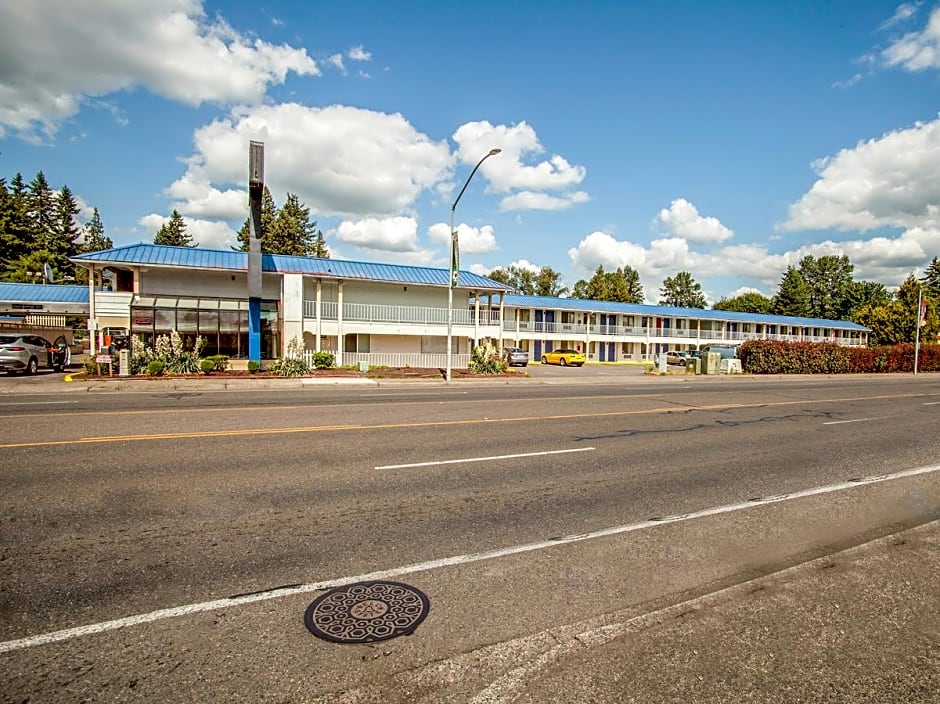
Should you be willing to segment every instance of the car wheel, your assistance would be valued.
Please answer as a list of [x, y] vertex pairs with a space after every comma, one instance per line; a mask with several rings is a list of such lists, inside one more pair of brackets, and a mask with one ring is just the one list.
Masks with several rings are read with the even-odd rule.
[[564, 367], [567, 366], [567, 362], [566, 358], [562, 357], [560, 360], [560, 365]]
[[25, 375], [33, 375], [37, 373], [38, 369], [38, 362], [36, 358], [32, 357], [27, 363], [25, 371]]
[[547, 360], [545, 356], [542, 356], [541, 359], [541, 363], [543, 364], [547, 364]]

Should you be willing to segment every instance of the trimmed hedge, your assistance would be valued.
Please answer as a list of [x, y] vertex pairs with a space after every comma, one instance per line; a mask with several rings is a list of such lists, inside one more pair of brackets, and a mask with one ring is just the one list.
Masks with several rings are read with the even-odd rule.
[[[915, 344], [911, 343], [865, 348], [843, 346], [833, 343], [787, 342], [752, 340], [738, 346], [737, 355], [741, 360], [743, 372], [754, 374], [824, 374], [913, 372]], [[918, 358], [918, 371], [940, 371], [940, 344], [921, 344]]]

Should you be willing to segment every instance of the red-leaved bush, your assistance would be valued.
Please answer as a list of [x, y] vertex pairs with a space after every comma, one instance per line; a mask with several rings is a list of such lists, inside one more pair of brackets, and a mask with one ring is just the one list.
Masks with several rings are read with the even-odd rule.
[[[910, 343], [864, 348], [843, 346], [833, 343], [789, 342], [750, 340], [738, 347], [737, 355], [741, 360], [743, 372], [755, 374], [816, 374], [913, 372], [915, 344]], [[940, 344], [921, 344], [918, 357], [918, 371], [940, 371]]]

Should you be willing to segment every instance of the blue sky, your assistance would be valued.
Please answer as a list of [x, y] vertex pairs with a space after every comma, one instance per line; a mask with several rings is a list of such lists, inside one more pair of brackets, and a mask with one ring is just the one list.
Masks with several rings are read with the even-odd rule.
[[648, 302], [657, 302], [663, 278], [689, 270], [712, 302], [748, 289], [772, 295], [786, 267], [805, 255], [848, 254], [857, 277], [894, 287], [940, 254], [940, 3], [849, 0], [790, 2], [411, 2], [219, 2], [192, 0], [0, 0], [0, 176], [32, 178], [41, 168], [54, 188], [66, 183], [87, 207], [96, 206], [115, 245], [149, 241], [173, 208], [179, 209], [200, 246], [228, 248], [247, 213], [247, 142], [254, 138], [266, 142], [266, 181], [279, 205], [291, 191], [310, 207], [336, 258], [446, 267], [450, 206], [476, 162], [493, 147], [503, 152], [486, 160], [456, 207], [462, 267], [484, 274], [499, 266], [552, 266], [569, 286], [597, 269], [629, 265], [640, 271]]

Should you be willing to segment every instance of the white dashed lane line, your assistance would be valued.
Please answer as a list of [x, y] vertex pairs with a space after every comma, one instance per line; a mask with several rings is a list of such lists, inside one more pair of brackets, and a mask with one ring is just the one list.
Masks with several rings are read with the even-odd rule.
[[410, 574], [505, 557], [550, 548], [562, 544], [573, 543], [653, 528], [668, 523], [681, 522], [753, 508], [756, 502], [767, 504], [847, 490], [866, 485], [931, 473], [940, 472], [940, 463], [877, 476], [853, 478], [844, 482], [806, 489], [779, 496], [758, 497], [734, 503], [671, 516], [662, 516], [642, 521], [580, 534], [556, 537], [532, 543], [502, 548], [484, 552], [460, 555], [320, 582], [278, 587], [267, 590], [163, 609], [112, 620], [0, 642], [0, 653], [15, 651], [50, 643], [66, 641], [94, 634], [141, 625], [161, 620], [291, 596], [321, 591], [362, 581], [377, 581], [397, 578]]
[[491, 461], [562, 454], [591, 451], [596, 448], [591, 447], [537, 452], [494, 456], [490, 456], [445, 460], [431, 461], [416, 463], [392, 465], [380, 466], [375, 467], [376, 470], [410, 468], [466, 463]]

